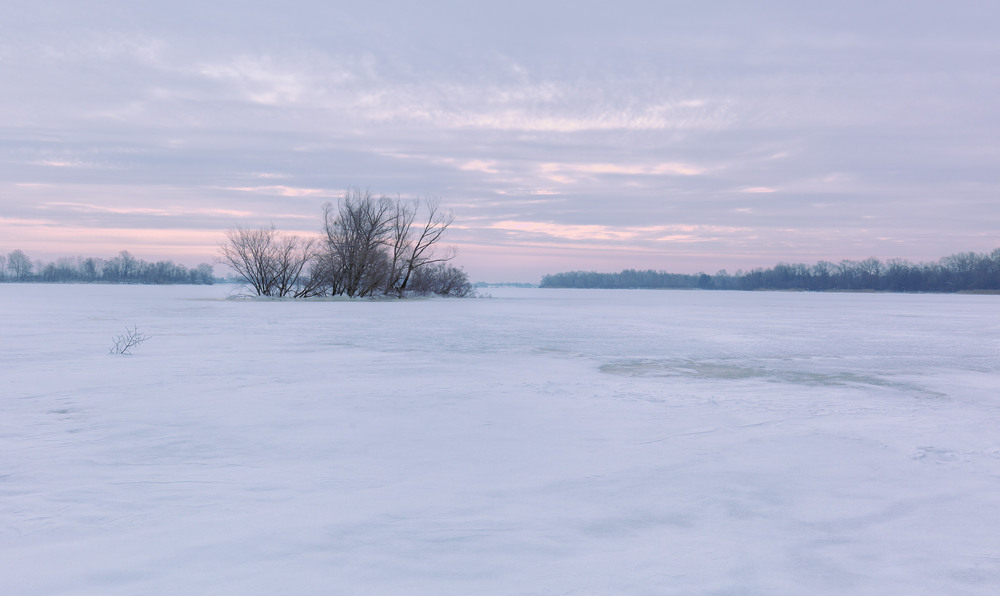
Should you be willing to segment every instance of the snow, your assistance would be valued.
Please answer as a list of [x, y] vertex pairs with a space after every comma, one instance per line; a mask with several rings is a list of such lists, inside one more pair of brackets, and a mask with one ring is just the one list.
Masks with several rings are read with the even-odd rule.
[[[7, 594], [996, 594], [1000, 588], [1000, 296], [493, 289], [493, 298], [390, 301], [227, 301], [228, 287], [65, 286], [0, 284], [0, 371], [0, 592]], [[129, 356], [108, 354], [113, 337], [132, 325], [152, 337]]]

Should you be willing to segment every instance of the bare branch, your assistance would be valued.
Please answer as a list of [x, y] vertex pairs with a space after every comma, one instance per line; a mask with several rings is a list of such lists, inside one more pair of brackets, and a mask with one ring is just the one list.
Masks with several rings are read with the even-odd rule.
[[126, 328], [122, 334], [113, 337], [113, 345], [109, 349], [109, 353], [114, 354], [131, 355], [131, 349], [146, 341], [151, 337], [138, 330], [136, 325], [132, 329]]

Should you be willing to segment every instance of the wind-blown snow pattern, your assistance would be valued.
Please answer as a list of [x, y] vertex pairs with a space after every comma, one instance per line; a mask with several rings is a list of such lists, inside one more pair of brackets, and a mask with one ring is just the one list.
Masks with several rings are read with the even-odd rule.
[[[996, 594], [1000, 586], [1000, 296], [500, 289], [491, 298], [388, 301], [228, 301], [226, 287], [57, 286], [0, 284], [0, 371], [0, 592], [25, 595], [240, 594]], [[134, 326], [151, 338], [127, 356], [108, 354], [112, 336]]]

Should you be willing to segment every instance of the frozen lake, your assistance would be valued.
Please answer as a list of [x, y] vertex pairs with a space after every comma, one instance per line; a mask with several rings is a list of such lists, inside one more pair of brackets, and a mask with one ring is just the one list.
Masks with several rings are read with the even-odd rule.
[[[297, 302], [224, 300], [230, 288], [0, 284], [0, 393], [0, 593], [28, 595], [239, 594], [997, 594], [1000, 582], [1000, 296], [498, 289], [491, 299]], [[134, 325], [152, 337], [129, 357], [108, 354], [113, 336]]]

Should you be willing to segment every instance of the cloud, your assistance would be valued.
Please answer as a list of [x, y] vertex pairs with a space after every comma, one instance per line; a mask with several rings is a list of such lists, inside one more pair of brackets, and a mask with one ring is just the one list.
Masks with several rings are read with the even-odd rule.
[[107, 164], [103, 164], [73, 159], [47, 159], [33, 162], [34, 165], [39, 165], [48, 167], [63, 168], [96, 169], [118, 169], [117, 167]]
[[459, 169], [466, 171], [475, 171], [493, 174], [499, 173], [496, 167], [497, 163], [496, 161], [472, 160], [459, 165]]
[[19, 226], [49, 226], [58, 224], [55, 220], [48, 219], [28, 218], [22, 218], [0, 217], [0, 225]]
[[235, 191], [259, 194], [276, 195], [286, 197], [325, 197], [330, 198], [339, 197], [341, 193], [338, 191], [331, 191], [326, 189], [312, 188], [306, 188], [278, 185], [263, 185], [261, 186], [224, 187], [223, 190]]
[[149, 208], [130, 206], [107, 206], [92, 204], [72, 202], [47, 202], [39, 206], [44, 209], [60, 210], [67, 208], [74, 211], [126, 215], [136, 215], [169, 216], [173, 217], [189, 215], [202, 215], [236, 217], [242, 218], [252, 216], [253, 212], [215, 208], [193, 208], [176, 206], [164, 208]]
[[528, 233], [528, 234], [575, 240], [621, 240], [633, 238], [637, 235], [638, 230], [600, 225], [572, 225], [542, 222], [518, 221], [501, 221], [490, 225], [489, 228], [504, 231]]
[[292, 70], [286, 65], [277, 64], [269, 57], [260, 57], [238, 56], [228, 62], [202, 65], [197, 72], [206, 78], [221, 82], [234, 89], [248, 101], [269, 106], [294, 105], [310, 90], [311, 84], [303, 73]]
[[653, 226], [617, 226], [592, 224], [576, 225], [547, 222], [504, 220], [486, 226], [491, 229], [537, 237], [546, 237], [554, 239], [601, 241], [626, 241], [639, 240], [659, 243], [664, 242], [701, 242], [715, 240], [722, 236], [729, 236], [750, 232], [750, 228], [742, 227], [680, 224]]
[[515, 106], [505, 109], [485, 109], [480, 111], [469, 108], [459, 111], [423, 112], [437, 115], [435, 121], [450, 127], [488, 130], [569, 133], [596, 131], [651, 131], [701, 129], [715, 130], [723, 128], [729, 121], [721, 112], [705, 108], [700, 102], [692, 101], [679, 104], [699, 107], [695, 109], [682, 110], [660, 105], [654, 105], [636, 110], [628, 108], [581, 109], [578, 115], [550, 114], [540, 113], [535, 106]]
[[696, 166], [689, 164], [668, 162], [645, 164], [582, 163], [549, 163], [538, 164], [538, 169], [543, 177], [562, 183], [573, 182], [572, 178], [563, 175], [563, 173], [593, 175], [607, 174], [624, 175], [657, 176], [667, 175], [674, 176], [696, 176], [706, 172], [706, 168]]
[[437, 166], [444, 166], [466, 172], [477, 172], [489, 174], [498, 174], [501, 166], [499, 160], [473, 159], [427, 154], [396, 152], [398, 151], [379, 151], [379, 155], [397, 159], [417, 161]]

